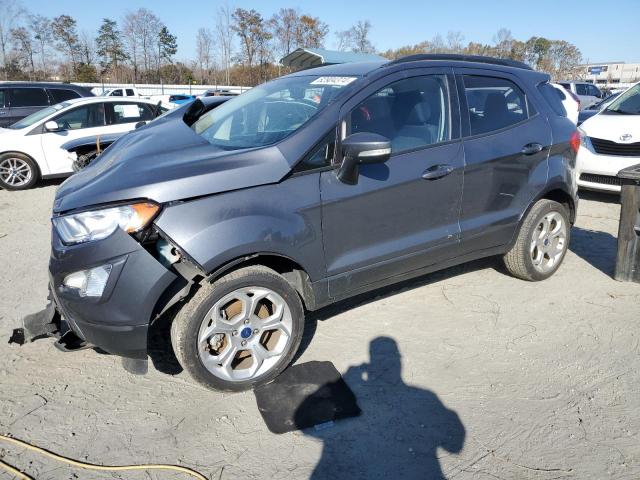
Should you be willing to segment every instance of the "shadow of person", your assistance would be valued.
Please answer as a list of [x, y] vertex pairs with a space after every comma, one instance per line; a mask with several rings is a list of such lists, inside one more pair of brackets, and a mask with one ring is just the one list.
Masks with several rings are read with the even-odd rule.
[[[378, 337], [370, 343], [370, 363], [349, 368], [343, 378], [355, 393], [362, 412], [361, 416], [337, 422], [332, 428], [321, 429], [309, 428], [304, 433], [324, 441], [322, 455], [311, 476], [315, 480], [340, 478], [359, 479], [445, 479], [440, 466], [437, 453], [439, 447], [450, 453], [459, 453], [464, 445], [465, 429], [458, 416], [454, 411], [447, 409], [433, 392], [407, 385], [401, 379], [401, 358], [396, 342], [390, 337]], [[294, 418], [303, 418], [306, 399], [298, 409]]]

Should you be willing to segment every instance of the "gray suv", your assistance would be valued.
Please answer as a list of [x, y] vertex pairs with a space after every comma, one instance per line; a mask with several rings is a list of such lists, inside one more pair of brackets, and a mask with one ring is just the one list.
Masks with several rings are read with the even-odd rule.
[[290, 364], [303, 335], [305, 312], [384, 286], [481, 257], [500, 256], [513, 276], [530, 281], [545, 280], [558, 269], [566, 253], [577, 204], [574, 166], [580, 139], [546, 75], [513, 61], [450, 55], [417, 55], [390, 62], [353, 63], [302, 70], [259, 86], [208, 112], [199, 100], [119, 139], [90, 166], [62, 183], [54, 200], [50, 273], [52, 298], [64, 325], [63, 349], [93, 344], [111, 353], [146, 360], [150, 326], [171, 308], [172, 318], [170, 341], [179, 362], [197, 382], [218, 390], [242, 390], [271, 380]]

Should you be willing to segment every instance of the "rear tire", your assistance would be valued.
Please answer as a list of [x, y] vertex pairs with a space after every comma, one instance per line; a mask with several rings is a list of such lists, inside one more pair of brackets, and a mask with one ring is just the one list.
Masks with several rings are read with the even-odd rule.
[[531, 209], [523, 221], [514, 246], [503, 258], [504, 263], [508, 271], [515, 277], [529, 281], [536, 281], [545, 280], [555, 273], [564, 259], [570, 240], [570, 228], [569, 215], [566, 208], [557, 202], [550, 200], [544, 199], [537, 202]]
[[0, 188], [7, 190], [25, 190], [31, 188], [39, 180], [39, 170], [36, 163], [32, 159], [26, 155], [12, 152], [0, 155]]
[[178, 361], [194, 380], [211, 389], [226, 391], [241, 391], [269, 382], [283, 371], [292, 360], [300, 344], [304, 327], [304, 310], [298, 293], [284, 278], [271, 269], [261, 266], [250, 266], [232, 272], [212, 283], [204, 283], [179, 311], [172, 323], [171, 332], [172, 345]]

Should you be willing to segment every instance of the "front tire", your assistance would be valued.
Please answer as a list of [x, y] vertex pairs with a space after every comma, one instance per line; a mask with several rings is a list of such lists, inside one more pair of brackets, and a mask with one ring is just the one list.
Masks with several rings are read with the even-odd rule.
[[515, 277], [529, 281], [540, 281], [548, 278], [556, 272], [565, 257], [570, 239], [570, 226], [569, 215], [566, 208], [557, 202], [550, 200], [544, 199], [537, 202], [531, 209], [523, 221], [515, 244], [512, 248], [503, 258], [504, 263], [508, 271]]
[[6, 190], [23, 190], [31, 188], [37, 182], [39, 175], [39, 171], [35, 162], [29, 157], [20, 153], [5, 153], [0, 156], [0, 187]]
[[298, 294], [285, 279], [269, 268], [258, 266], [250, 266], [230, 273], [211, 284], [204, 283], [175, 316], [171, 330], [171, 338], [174, 351], [181, 366], [198, 382], [210, 389], [228, 391], [241, 391], [269, 382], [284, 370], [292, 360], [300, 344], [304, 327], [304, 310]]

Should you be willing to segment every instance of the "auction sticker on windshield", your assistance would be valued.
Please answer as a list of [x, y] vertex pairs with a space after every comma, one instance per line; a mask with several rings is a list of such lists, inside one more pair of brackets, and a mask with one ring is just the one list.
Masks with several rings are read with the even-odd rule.
[[347, 85], [357, 79], [357, 77], [328, 76], [324, 76], [318, 78], [310, 83], [316, 85], [328, 85], [343, 86]]

